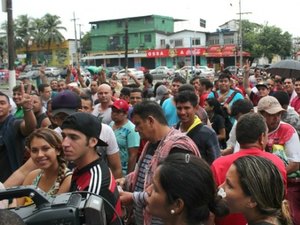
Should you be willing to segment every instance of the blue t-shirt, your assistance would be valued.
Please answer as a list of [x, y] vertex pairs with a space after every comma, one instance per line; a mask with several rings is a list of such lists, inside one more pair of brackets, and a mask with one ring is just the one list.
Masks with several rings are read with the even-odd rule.
[[[129, 156], [128, 149], [130, 148], [134, 148], [134, 147], [138, 148], [140, 144], [140, 138], [139, 134], [135, 131], [135, 126], [129, 119], [128, 122], [121, 127], [117, 129], [114, 130], [114, 131], [116, 138], [120, 151], [120, 155], [122, 167], [123, 174], [125, 175], [127, 174], [128, 160]], [[115, 122], [111, 122], [110, 126], [113, 127], [114, 123]]]
[[170, 97], [163, 102], [162, 107], [164, 114], [167, 120], [169, 128], [170, 127], [175, 127], [178, 122], [179, 122], [179, 119], [177, 114], [177, 110], [175, 105], [173, 101], [173, 97]]
[[[233, 103], [238, 100], [240, 99], [244, 99], [243, 95], [239, 92], [238, 91], [229, 103], [229, 107], [231, 108]], [[227, 100], [234, 92], [236, 90], [230, 89], [223, 103], [220, 104], [223, 105]], [[215, 96], [213, 92], [211, 92], [208, 96], [208, 98], [215, 98]], [[232, 117], [230, 117], [230, 120], [232, 124], [234, 123], [235, 119]], [[217, 91], [218, 96], [221, 96], [220, 90]]]

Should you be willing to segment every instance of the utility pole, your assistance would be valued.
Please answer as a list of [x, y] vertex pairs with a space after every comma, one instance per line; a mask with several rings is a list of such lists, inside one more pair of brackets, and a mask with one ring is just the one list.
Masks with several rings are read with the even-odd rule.
[[77, 20], [79, 19], [75, 17], [75, 12], [73, 12], [73, 19], [70, 20], [73, 21], [74, 21], [74, 25], [75, 39], [75, 43], [76, 57], [76, 62], [78, 66], [79, 60], [78, 48], [77, 37], [76, 22], [76, 20]]
[[125, 73], [127, 76], [128, 70], [127, 72], [128, 66], [128, 19], [125, 19]]
[[239, 48], [240, 52], [239, 53], [240, 61], [239, 65], [240, 63], [240, 69], [242, 68], [243, 64], [243, 39], [242, 35], [243, 37], [242, 30], [242, 14], [251, 14], [251, 12], [242, 12], [241, 0], [239, 0], [239, 14], [238, 12], [239, 16]]
[[12, 90], [15, 85], [16, 87], [16, 76], [14, 68], [15, 53], [14, 44], [14, 34], [13, 25], [12, 0], [8, 0], [6, 1], [7, 5], [7, 9], [6, 7], [7, 13], [7, 34], [8, 54], [8, 60], [9, 80], [9, 90], [10, 94], [12, 94]]
[[82, 45], [81, 41], [82, 37], [81, 28], [83, 25], [84, 24], [78, 24], [79, 30], [79, 59], [81, 59], [82, 53]]

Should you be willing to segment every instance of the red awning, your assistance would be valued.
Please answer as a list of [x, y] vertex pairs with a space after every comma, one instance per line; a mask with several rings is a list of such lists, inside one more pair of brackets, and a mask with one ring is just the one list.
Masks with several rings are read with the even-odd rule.
[[225, 57], [234, 57], [236, 53], [236, 46], [234, 45], [224, 45], [223, 49], [222, 50], [222, 56]]
[[211, 45], [213, 46], [209, 46], [206, 51], [206, 54], [205, 52], [206, 57], [222, 57], [222, 50], [220, 45]]

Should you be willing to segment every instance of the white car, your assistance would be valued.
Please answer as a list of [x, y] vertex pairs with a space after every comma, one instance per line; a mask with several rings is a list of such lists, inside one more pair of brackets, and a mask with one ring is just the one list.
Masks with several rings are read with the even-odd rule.
[[169, 68], [165, 66], [160, 66], [156, 67], [156, 68], [149, 71], [150, 74], [154, 76], [152, 77], [155, 79], [162, 79], [167, 78], [173, 75], [174, 74], [174, 70]]
[[45, 70], [45, 74], [46, 76], [55, 77], [59, 76], [60, 72], [61, 74], [61, 69], [54, 67], [46, 67]]
[[185, 66], [175, 71], [175, 76], [179, 76], [179, 75], [185, 78], [188, 77], [194, 76], [193, 75], [195, 72], [195, 67], [193, 66]]
[[202, 71], [207, 73], [210, 72], [215, 73], [215, 70], [212, 68], [210, 68], [206, 66], [200, 66], [196, 67], [196, 69], [200, 69]]
[[[143, 71], [140, 71], [134, 68], [129, 68], [128, 67], [127, 72], [133, 74], [137, 79], [142, 80], [144, 78], [144, 74]], [[122, 76], [125, 75], [125, 69], [120, 70], [117, 74], [117, 78], [120, 79], [121, 79]]]

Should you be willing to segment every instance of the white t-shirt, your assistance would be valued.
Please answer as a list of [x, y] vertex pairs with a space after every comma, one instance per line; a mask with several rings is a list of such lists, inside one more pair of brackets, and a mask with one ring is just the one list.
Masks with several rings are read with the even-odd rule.
[[93, 110], [92, 115], [96, 116], [97, 118], [101, 118], [101, 122], [106, 124], [110, 124], [112, 122], [111, 115], [111, 107], [107, 108], [105, 111], [101, 112], [100, 111], [101, 103], [100, 103], [96, 105], [95, 105]]

